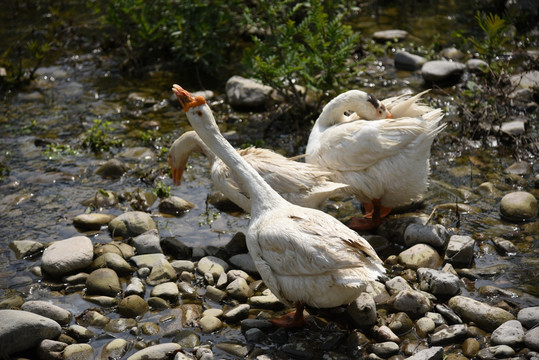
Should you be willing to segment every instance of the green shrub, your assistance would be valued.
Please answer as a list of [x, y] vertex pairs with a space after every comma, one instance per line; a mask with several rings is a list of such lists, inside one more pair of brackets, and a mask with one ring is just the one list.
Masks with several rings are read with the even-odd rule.
[[[359, 39], [359, 34], [352, 31], [351, 27], [343, 24], [341, 13], [329, 18], [321, 1], [303, 2], [298, 3], [294, 1], [287, 0], [278, 2], [259, 1], [256, 5], [256, 10], [246, 11], [246, 19], [252, 27], [265, 31], [260, 35], [252, 36], [253, 46], [244, 55], [244, 62], [250, 74], [273, 88], [290, 103], [297, 108], [303, 110], [307, 109], [307, 95], [310, 90], [322, 95], [314, 105], [314, 112], [317, 112], [323, 101], [337, 94], [352, 76], [348, 69], [347, 63]], [[295, 85], [303, 86], [308, 91], [303, 91]]]

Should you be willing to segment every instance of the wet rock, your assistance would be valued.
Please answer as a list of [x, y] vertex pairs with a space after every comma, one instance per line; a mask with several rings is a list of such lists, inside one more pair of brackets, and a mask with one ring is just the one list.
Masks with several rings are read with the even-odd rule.
[[181, 350], [181, 346], [176, 343], [172, 342], [170, 343], [166, 343], [150, 346], [139, 351], [132, 355], [127, 358], [127, 360], [158, 360], [167, 359], [172, 352], [176, 351]]
[[145, 300], [138, 295], [129, 295], [120, 301], [118, 308], [118, 312], [124, 317], [133, 318], [144, 314], [148, 311], [149, 307]]
[[223, 320], [224, 320], [230, 323], [234, 323], [247, 318], [249, 314], [250, 306], [247, 304], [240, 304], [224, 312], [223, 316]]
[[198, 334], [191, 330], [182, 330], [174, 337], [173, 341], [181, 345], [183, 350], [184, 349], [193, 349], [200, 345], [200, 338]]
[[84, 214], [78, 215], [73, 218], [73, 225], [79, 229], [88, 230], [99, 230], [103, 226], [108, 225], [110, 221], [116, 217], [115, 215], [99, 213], [92, 213], [88, 214]]
[[478, 326], [487, 331], [492, 331], [508, 320], [514, 320], [514, 316], [505, 310], [473, 299], [462, 296], [455, 296], [448, 301], [448, 306], [462, 317], [467, 322], [473, 322]]
[[523, 73], [514, 75], [509, 78], [513, 86], [518, 86], [522, 88], [535, 88], [539, 87], [539, 71], [535, 70], [525, 72]]
[[79, 325], [87, 327], [91, 326], [99, 328], [104, 328], [111, 319], [95, 310], [86, 310], [80, 315], [76, 317], [76, 321]]
[[87, 294], [102, 295], [113, 297], [117, 295], [122, 289], [118, 276], [114, 270], [107, 268], [102, 268], [93, 271], [88, 277], [86, 282]]
[[536, 307], [530, 307], [522, 309], [518, 312], [517, 317], [517, 318], [522, 324], [525, 328], [530, 329], [537, 326], [539, 323], [539, 306], [534, 306]]
[[399, 312], [390, 317], [388, 326], [396, 335], [400, 337], [404, 335], [410, 331], [414, 326], [413, 322], [407, 314], [403, 312]]
[[456, 62], [441, 60], [437, 60], [433, 61], [429, 61], [424, 64], [421, 69], [421, 73], [424, 80], [430, 82], [441, 82], [449, 80], [455, 78], [460, 78], [461, 75], [466, 68], [466, 65]]
[[101, 352], [100, 359], [104, 360], [107, 359], [119, 359], [123, 357], [127, 350], [127, 346], [128, 344], [126, 340], [119, 338], [117, 338], [105, 344]]
[[473, 257], [473, 252], [475, 241], [470, 236], [454, 235], [450, 237], [449, 242], [446, 249], [445, 256], [445, 260], [455, 266], [467, 267], [471, 264]]
[[249, 286], [246, 280], [242, 278], [237, 278], [229, 284], [226, 288], [226, 293], [231, 297], [239, 301], [245, 301], [253, 295], [253, 291]]
[[515, 355], [515, 351], [511, 347], [504, 345], [500, 345], [498, 346], [493, 346], [482, 349], [477, 353], [477, 357], [482, 360], [501, 359], [506, 359], [514, 355]]
[[104, 253], [104, 254], [96, 258], [91, 265], [92, 269], [102, 268], [106, 267], [114, 270], [118, 275], [122, 276], [126, 276], [132, 273], [134, 270], [124, 258], [119, 255], [115, 253]]
[[265, 341], [268, 337], [262, 330], [255, 328], [253, 328], [248, 330], [244, 333], [245, 339], [246, 339], [248, 343], [261, 343]]
[[442, 315], [444, 319], [446, 319], [448, 324], [462, 324], [463, 322], [461, 318], [450, 308], [445, 304], [441, 303], [442, 304], [437, 304], [435, 305], [435, 309], [438, 313]]
[[484, 60], [478, 59], [469, 59], [466, 63], [466, 65], [469, 71], [480, 73], [485, 73], [487, 72], [489, 68], [488, 63], [487, 64]]
[[400, 41], [406, 39], [408, 36], [408, 32], [404, 30], [394, 29], [389, 29], [391, 30], [386, 30], [378, 31], [372, 34], [374, 40], [383, 42], [390, 41]]
[[193, 248], [186, 245], [179, 239], [175, 237], [167, 237], [162, 239], [161, 245], [163, 249], [168, 254], [172, 256], [176, 259], [188, 259], [194, 261], [196, 257], [193, 253]]
[[131, 259], [135, 255], [134, 248], [126, 243], [115, 241], [102, 245], [94, 250], [95, 256], [98, 256], [105, 253], [114, 253], [120, 256], [125, 259]]
[[79, 342], [87, 342], [94, 337], [95, 337], [95, 333], [83, 326], [82, 326], [76, 324], [69, 326], [67, 330], [66, 331], [67, 334]]
[[418, 351], [413, 355], [405, 359], [408, 360], [442, 360], [443, 358], [444, 352], [443, 347], [437, 346], [435, 346], [428, 349]]
[[408, 70], [413, 71], [421, 68], [421, 66], [428, 60], [421, 56], [409, 53], [405, 51], [396, 51], [394, 58], [394, 64], [397, 69]]
[[136, 277], [132, 277], [124, 292], [124, 296], [135, 295], [144, 296], [145, 290], [146, 288], [144, 283], [141, 279]]
[[182, 298], [195, 299], [197, 295], [197, 291], [196, 288], [189, 283], [184, 281], [178, 283], [177, 286], [179, 290], [182, 295]]
[[176, 196], [172, 196], [162, 200], [159, 204], [158, 208], [160, 212], [176, 216], [179, 216], [184, 214], [195, 207], [196, 205], [186, 200]]
[[28, 240], [15, 240], [9, 244], [9, 248], [13, 251], [18, 259], [19, 259], [36, 254], [44, 249], [46, 247], [41, 243], [36, 241]]
[[420, 285], [420, 290], [425, 291], [437, 296], [452, 296], [458, 294], [460, 290], [460, 279], [456, 275], [438, 270], [425, 268], [419, 268], [417, 271], [418, 278]]
[[454, 325], [451, 325], [445, 328], [443, 328], [431, 334], [429, 338], [431, 344], [436, 345], [445, 345], [453, 343], [459, 343], [462, 338], [466, 337], [468, 329], [467, 325], [463, 324], [458, 324]]
[[91, 302], [103, 307], [112, 307], [117, 305], [118, 301], [118, 299], [114, 297], [101, 295], [86, 295], [82, 297], [84, 298], [84, 300]]
[[117, 194], [113, 192], [100, 189], [100, 190], [96, 191], [95, 195], [88, 199], [81, 201], [82, 205], [96, 208], [111, 207], [118, 204], [118, 198]]
[[89, 359], [93, 359], [94, 354], [94, 350], [91, 345], [87, 344], [71, 344], [66, 346], [63, 352], [63, 360], [70, 360]]
[[369, 328], [376, 323], [377, 319], [376, 306], [375, 302], [373, 298], [370, 294], [366, 293], [361, 293], [360, 296], [350, 303], [346, 309], [347, 314], [353, 319], [357, 326], [364, 328]]
[[169, 304], [165, 299], [157, 297], [149, 297], [147, 301], [148, 304], [151, 309], [158, 310], [162, 310], [170, 308]]
[[406, 246], [409, 247], [416, 244], [422, 243], [430, 245], [436, 248], [441, 248], [445, 246], [449, 237], [449, 233], [444, 226], [439, 224], [433, 225], [424, 225], [416, 223], [411, 223], [406, 229], [404, 235], [404, 241]]
[[52, 276], [62, 276], [87, 267], [92, 263], [93, 255], [93, 246], [91, 240], [85, 236], [77, 236], [67, 239], [53, 242], [51, 245], [44, 250], [41, 261], [41, 267], [43, 271]]
[[397, 343], [393, 342], [381, 342], [383, 343], [379, 343], [373, 344], [371, 348], [373, 353], [382, 358], [387, 358], [391, 356], [396, 355], [399, 351], [399, 346]]
[[434, 322], [431, 318], [427, 317], [423, 317], [419, 319], [418, 319], [415, 324], [416, 330], [417, 335], [421, 337], [426, 337], [426, 335], [430, 333], [434, 330], [436, 326]]
[[412, 288], [405, 279], [400, 276], [396, 276], [391, 279], [387, 281], [386, 280], [385, 286], [387, 290], [390, 295], [394, 295], [403, 290], [412, 290]]
[[503, 197], [500, 203], [500, 215], [507, 220], [515, 222], [520, 222], [534, 219], [537, 213], [538, 205], [536, 197], [527, 192], [521, 191], [513, 192], [508, 194]]
[[155, 223], [149, 214], [138, 211], [129, 211], [117, 217], [110, 222], [108, 227], [113, 238], [119, 236], [125, 238], [137, 236], [146, 232], [147, 231], [157, 228]]
[[273, 310], [277, 310], [282, 309], [285, 305], [268, 289], [263, 292], [263, 295], [257, 296], [252, 296], [248, 301], [252, 308], [269, 309]]
[[154, 263], [150, 273], [146, 279], [146, 283], [149, 285], [156, 285], [167, 282], [176, 280], [177, 274], [175, 270], [165, 258], [161, 258], [158, 262]]
[[395, 311], [400, 311], [404, 312], [413, 318], [417, 318], [423, 316], [424, 314], [432, 309], [432, 304], [430, 300], [422, 293], [418, 291], [412, 290], [404, 290], [391, 297], [390, 303]]
[[304, 341], [299, 341], [295, 342], [282, 345], [282, 350], [288, 355], [294, 359], [307, 360], [315, 358], [317, 352], [313, 347], [311, 343]]
[[192, 261], [188, 260], [175, 260], [170, 263], [172, 267], [176, 270], [176, 272], [180, 274], [185, 271], [186, 272], [193, 272], [195, 267], [194, 263]]
[[273, 89], [270, 87], [262, 84], [258, 81], [253, 79], [247, 79], [240, 76], [232, 76], [226, 83], [225, 88], [227, 99], [229, 104], [234, 107], [245, 108], [260, 108], [265, 107], [269, 100]]
[[481, 347], [481, 344], [476, 339], [472, 338], [467, 338], [462, 344], [463, 355], [464, 355], [469, 358], [472, 358], [476, 356]]
[[436, 250], [435, 250], [430, 246], [426, 244], [417, 244], [408, 249], [401, 252], [398, 256], [399, 263], [411, 269], [415, 269], [423, 267], [428, 268], [439, 268], [442, 264], [442, 260]]
[[516, 254], [518, 250], [516, 246], [510, 241], [499, 237], [496, 237], [492, 239], [492, 240], [496, 247], [500, 252], [500, 253], [504, 255], [507, 254], [511, 255], [512, 254]]
[[62, 360], [63, 358], [62, 353], [65, 348], [68, 344], [58, 341], [46, 339], [39, 343], [37, 350], [37, 355], [40, 360]]
[[40, 315], [25, 311], [13, 310], [0, 310], [0, 338], [0, 344], [2, 344], [2, 354], [8, 355], [35, 347], [44, 339], [55, 339], [61, 334], [61, 326], [55, 321]]
[[158, 231], [155, 228], [144, 233], [133, 238], [133, 244], [136, 250], [137, 254], [144, 254], [159, 253], [163, 253], [160, 244], [160, 239]]
[[219, 302], [223, 300], [226, 296], [226, 292], [219, 289], [211, 285], [206, 286], [206, 291], [205, 295], [208, 299]]
[[381, 342], [388, 341], [399, 343], [401, 342], [401, 341], [397, 335], [387, 326], [383, 325], [379, 327], [374, 326], [374, 335], [377, 340]]
[[513, 346], [521, 344], [524, 341], [525, 331], [521, 323], [517, 320], [509, 320], [501, 325], [496, 329], [492, 332], [491, 339], [491, 345], [504, 345]]
[[228, 271], [229, 266], [227, 262], [219, 258], [212, 256], [206, 256], [199, 261], [197, 265], [197, 270], [202, 274], [210, 273], [214, 280], [217, 280], [222, 273]]
[[445, 48], [440, 51], [440, 56], [444, 57], [451, 60], [458, 61], [462, 59], [465, 55], [463, 52], [459, 50], [454, 47], [447, 47], [449, 48]]
[[520, 135], [525, 133], [525, 126], [526, 124], [524, 120], [515, 120], [511, 121], [503, 122], [500, 128], [501, 131], [506, 134], [514, 136]]
[[180, 292], [176, 283], [172, 282], [166, 282], [157, 285], [153, 288], [150, 294], [152, 296], [159, 297], [169, 301], [172, 303], [177, 303]]
[[527, 331], [525, 335], [524, 342], [525, 346], [535, 351], [539, 351], [539, 327], [535, 327]]
[[249, 319], [245, 319], [240, 322], [241, 330], [244, 332], [250, 329], [254, 328], [263, 329], [261, 330], [267, 329], [265, 330], [272, 328], [273, 324], [268, 320], [264, 319], [251, 319], [247, 318]]
[[212, 316], [204, 316], [199, 320], [199, 324], [201, 328], [203, 333], [210, 333], [215, 331], [221, 328], [223, 325], [220, 319], [217, 318]]
[[427, 312], [425, 315], [425, 317], [432, 319], [435, 324], [435, 326], [438, 326], [446, 324], [446, 322], [442, 315], [438, 313], [432, 312]]
[[95, 174], [100, 176], [105, 179], [118, 179], [122, 177], [124, 173], [128, 172], [128, 167], [124, 163], [117, 159], [110, 159], [99, 167], [95, 172]]
[[482, 196], [489, 197], [497, 197], [501, 196], [500, 190], [496, 189], [496, 188], [494, 184], [490, 182], [483, 182], [485, 183], [481, 183], [477, 188], [477, 190]]
[[153, 150], [149, 148], [145, 147], [131, 147], [133, 148], [128, 148], [118, 154], [118, 158], [119, 157], [127, 159], [136, 160], [140, 161], [153, 159], [155, 156], [155, 154]]
[[233, 265], [239, 269], [243, 270], [251, 274], [258, 274], [258, 271], [250, 254], [246, 253], [244, 254], [236, 254], [229, 258], [229, 262]]
[[130, 318], [120, 318], [116, 319], [111, 319], [104, 328], [104, 330], [109, 332], [116, 333], [121, 333], [126, 331], [131, 328], [136, 327], [137, 323], [138, 322], [134, 319]]
[[164, 260], [166, 261], [165, 255], [161, 253], [157, 253], [153, 254], [146, 254], [133, 256], [130, 260], [136, 264], [134, 265], [138, 268], [153, 268], [153, 267], [158, 265]]
[[508, 174], [519, 175], [527, 175], [532, 173], [532, 167], [529, 162], [523, 161], [519, 161], [512, 164], [504, 170], [504, 173]]
[[22, 310], [44, 316], [57, 322], [61, 325], [69, 324], [72, 318], [72, 314], [68, 311], [61, 307], [45, 301], [34, 300], [36, 301], [28, 301], [24, 303], [21, 307]]

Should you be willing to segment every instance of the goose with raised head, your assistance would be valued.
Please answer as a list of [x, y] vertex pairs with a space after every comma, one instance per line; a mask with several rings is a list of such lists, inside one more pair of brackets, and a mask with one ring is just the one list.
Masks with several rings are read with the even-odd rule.
[[[330, 172], [319, 168], [317, 165], [296, 161], [270, 150], [253, 147], [236, 150], [264, 179], [268, 184], [287, 200], [297, 205], [314, 208], [319, 208], [328, 197], [341, 195], [343, 190], [347, 185], [333, 182], [329, 180]], [[211, 165], [211, 178], [216, 188], [220, 191], [230, 200], [247, 212], [250, 212], [251, 202], [246, 192], [240, 187], [235, 175], [202, 141], [195, 131], [188, 131], [175, 140], [169, 151], [168, 162], [172, 169], [173, 183], [180, 186], [182, 175], [190, 154], [194, 151], [202, 152], [209, 160]]]
[[267, 287], [285, 304], [295, 303], [296, 311], [271, 321], [276, 325], [285, 327], [302, 326], [305, 322], [303, 311], [304, 305], [322, 308], [334, 307], [350, 303], [364, 291], [367, 282], [376, 280], [384, 274], [385, 270], [382, 262], [370, 244], [358, 234], [333, 217], [319, 210], [295, 205], [287, 201], [268, 185], [264, 180], [237, 152], [220, 133], [212, 113], [203, 97], [194, 97], [178, 85], [173, 85], [173, 91], [181, 104], [192, 126], [207, 146], [234, 172], [251, 199], [251, 217], [246, 236], [247, 247], [259, 273]]
[[[363, 203], [366, 213], [364, 218], [353, 218], [349, 224], [352, 229], [367, 230], [377, 227], [393, 207], [406, 205], [420, 198], [426, 189], [429, 170], [430, 147], [435, 137], [445, 126], [439, 124], [443, 116], [442, 111], [421, 104], [417, 101], [425, 92], [410, 97], [404, 96], [390, 98], [381, 102], [369, 94], [358, 90], [350, 90], [336, 97], [324, 107], [311, 132], [306, 150], [306, 162], [318, 165], [332, 172], [331, 180], [350, 185], [345, 191], [355, 196]], [[346, 115], [346, 111], [355, 111], [350, 115]]]

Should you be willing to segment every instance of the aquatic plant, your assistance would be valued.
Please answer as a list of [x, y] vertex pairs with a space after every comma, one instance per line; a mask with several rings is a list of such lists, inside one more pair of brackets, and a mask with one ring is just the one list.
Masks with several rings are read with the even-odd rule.
[[483, 42], [473, 37], [469, 37], [468, 39], [471, 43], [476, 51], [490, 64], [495, 57], [504, 51], [504, 44], [506, 44], [509, 39], [507, 32], [509, 26], [505, 19], [501, 18], [496, 14], [491, 13], [487, 14], [478, 11], [475, 16], [477, 23], [483, 31], [484, 38]]
[[352, 31], [351, 27], [343, 24], [343, 14], [337, 14], [330, 18], [325, 10], [322, 1], [304, 2], [287, 1], [273, 2], [257, 1], [257, 6], [246, 11], [245, 16], [248, 23], [255, 29], [259, 29], [260, 33], [252, 36], [253, 45], [244, 54], [244, 63], [249, 73], [274, 89], [289, 103], [299, 109], [304, 110], [308, 108], [307, 98], [310, 90], [322, 95], [314, 105], [313, 112], [317, 112], [325, 99], [333, 96], [353, 76], [348, 70], [347, 63], [359, 38], [359, 34]]
[[107, 151], [112, 147], [120, 147], [122, 144], [121, 140], [110, 136], [113, 129], [112, 124], [110, 121], [99, 119], [94, 119], [93, 121], [94, 125], [86, 131], [83, 135], [82, 146], [89, 149], [94, 152], [98, 152]]
[[171, 186], [167, 186], [163, 181], [158, 181], [152, 191], [154, 194], [160, 198], [165, 198], [170, 197], [171, 193]]
[[49, 160], [56, 160], [63, 157], [68, 156], [75, 156], [80, 155], [80, 151], [67, 144], [58, 144], [54, 143], [52, 144], [48, 144], [42, 152], [43, 155]]

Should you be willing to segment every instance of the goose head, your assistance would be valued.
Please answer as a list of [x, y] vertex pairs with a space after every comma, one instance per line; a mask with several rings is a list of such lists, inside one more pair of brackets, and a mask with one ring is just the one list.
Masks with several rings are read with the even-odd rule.
[[195, 131], [188, 131], [175, 140], [170, 148], [168, 158], [168, 164], [171, 166], [172, 172], [173, 183], [178, 186], [181, 185], [181, 178], [189, 157], [192, 152], [202, 152], [206, 157], [211, 157], [212, 153], [202, 141]]

